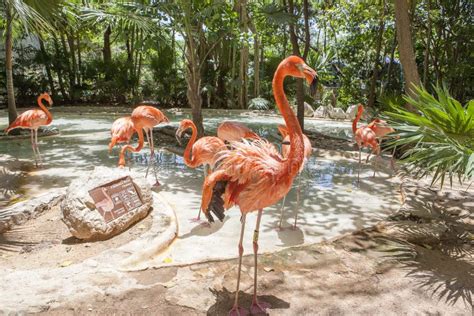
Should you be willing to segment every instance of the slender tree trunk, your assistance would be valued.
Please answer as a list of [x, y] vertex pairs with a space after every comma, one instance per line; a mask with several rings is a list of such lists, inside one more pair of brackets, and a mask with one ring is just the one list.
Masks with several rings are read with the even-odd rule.
[[69, 96], [66, 92], [65, 85], [64, 85], [61, 61], [62, 60], [59, 47], [58, 39], [54, 36], [53, 43], [54, 43], [55, 51], [56, 56], [55, 61], [53, 64], [55, 67], [58, 78], [58, 84], [64, 101], [65, 100], [69, 100]]
[[12, 69], [13, 59], [12, 26], [13, 20], [12, 11], [10, 7], [7, 2], [4, 2], [6, 17], [5, 45], [5, 58], [6, 76], [6, 80], [8, 104], [8, 112], [9, 124], [13, 123], [13, 121], [17, 118], [18, 114], [16, 108], [15, 95], [14, 91], [13, 78], [13, 73]]
[[260, 93], [260, 68], [259, 43], [259, 39], [257, 35], [255, 35], [254, 42], [254, 97], [259, 97]]
[[74, 99], [74, 88], [75, 84], [74, 79], [74, 75], [71, 66], [70, 59], [70, 55], [67, 48], [66, 42], [65, 35], [61, 33], [60, 36], [61, 43], [65, 58], [63, 59], [66, 61], [66, 65], [69, 79], [69, 97], [70, 99]]
[[51, 70], [50, 59], [48, 54], [45, 48], [43, 40], [38, 35], [38, 41], [39, 41], [42, 58], [44, 64], [48, 79], [48, 81], [53, 99], [56, 98], [56, 92], [54, 84], [54, 82]]
[[193, 9], [190, 2], [184, 0], [179, 2], [184, 10], [184, 28], [185, 52], [186, 68], [187, 96], [188, 102], [191, 104], [193, 121], [197, 129], [198, 137], [202, 137], [204, 134], [204, 130], [202, 112], [201, 79], [201, 61], [200, 50], [196, 43], [195, 34], [195, 30], [202, 31], [203, 26], [198, 21], [196, 25], [192, 24], [191, 15]]
[[[237, 48], [235, 42], [232, 46], [232, 62], [231, 75], [232, 81], [234, 81], [236, 77], [236, 68], [237, 52]], [[235, 108], [235, 93], [236, 89], [235, 88], [235, 84], [232, 83], [231, 86], [231, 94], [230, 92], [231, 97], [232, 107]]]
[[111, 79], [111, 63], [112, 59], [111, 48], [111, 43], [110, 39], [111, 33], [111, 28], [109, 24], [106, 29], [103, 36], [103, 50], [102, 48], [103, 55], [103, 59], [105, 67], [105, 77], [106, 81], [112, 80]]
[[[393, 65], [395, 52], [397, 45], [397, 40], [396, 31], [395, 29], [394, 39], [393, 37], [393, 42], [391, 50], [390, 61], [387, 71], [387, 81], [385, 86], [387, 86], [384, 88], [388, 88], [390, 85], [392, 69], [393, 69]], [[381, 95], [383, 92], [384, 91], [381, 91]]]
[[428, 0], [427, 9], [427, 36], [425, 50], [424, 54], [423, 71], [423, 85], [426, 87], [428, 79], [429, 62], [430, 46], [432, 29], [431, 20], [431, 0]]
[[403, 67], [405, 82], [405, 90], [410, 96], [415, 97], [416, 96], [412, 89], [414, 85], [420, 85], [420, 80], [415, 57], [411, 32], [411, 29], [409, 13], [409, 6], [406, 0], [394, 0], [395, 8], [395, 15], [397, 32], [397, 36], [401, 63]]
[[374, 61], [373, 74], [370, 82], [368, 102], [368, 107], [373, 107], [375, 103], [376, 95], [376, 85], [378, 77], [380, 54], [382, 46], [384, 30], [385, 26], [385, 1], [382, 1], [383, 11], [380, 19], [379, 26], [378, 34], [376, 44], [375, 60]]
[[78, 71], [77, 77], [78, 85], [80, 86], [82, 85], [82, 81], [83, 71], [82, 65], [81, 46], [80, 35], [79, 30], [76, 34], [76, 38], [77, 42], [76, 46], [77, 50]]
[[72, 67], [73, 81], [75, 86], [78, 82], [77, 78], [78, 70], [76, 58], [76, 50], [74, 38], [73, 33], [69, 34], [71, 33], [66, 32], [67, 43], [68, 43], [71, 60]]
[[[297, 117], [301, 127], [304, 131], [304, 83], [303, 79], [296, 79], [296, 90], [297, 112]], [[293, 21], [289, 23], [290, 36], [290, 40], [292, 44], [292, 50], [294, 55], [300, 56], [304, 58], [301, 54], [296, 33], [296, 27]], [[293, 0], [288, 0], [288, 11], [292, 16], [294, 13], [294, 4]], [[310, 31], [306, 29], [307, 25], [305, 21], [305, 37], [307, 36], [306, 32]], [[307, 19], [307, 10], [305, 16], [305, 20]], [[305, 44], [309, 46], [309, 41]]]
[[[249, 51], [248, 42], [245, 37], [241, 42], [240, 66], [239, 75], [240, 86], [239, 93], [239, 108], [244, 109], [247, 107], [248, 99], [247, 101], [248, 91], [248, 59]], [[247, 0], [239, 0], [240, 25], [240, 29], [241, 33], [247, 33], [248, 31], [247, 3]]]

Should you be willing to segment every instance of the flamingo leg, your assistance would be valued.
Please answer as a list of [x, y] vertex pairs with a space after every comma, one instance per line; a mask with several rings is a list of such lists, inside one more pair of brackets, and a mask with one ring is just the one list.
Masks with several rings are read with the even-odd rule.
[[258, 252], [258, 248], [259, 228], [263, 211], [263, 209], [259, 209], [257, 217], [256, 226], [253, 237], [254, 262], [254, 290], [252, 304], [250, 310], [252, 314], [266, 313], [266, 309], [270, 307], [270, 304], [261, 301], [259, 302], [257, 298], [257, 282]]
[[[149, 145], [151, 153], [153, 150], [151, 148], [151, 143], [148, 131], [148, 129], [144, 129], [145, 134], [147, 141], [148, 145]], [[150, 168], [151, 156], [150, 159], [148, 162], [147, 168], [146, 170], [146, 174], [145, 178], [146, 177], [148, 176], [149, 168]]]
[[35, 131], [34, 136], [35, 134], [35, 146], [36, 150], [39, 160], [40, 164], [43, 164], [43, 161], [39, 150], [38, 141], [38, 131], [37, 129], [33, 130]]
[[380, 147], [376, 147], [376, 150], [375, 148], [374, 152], [376, 155], [374, 162], [374, 170], [373, 177], [375, 177], [376, 173], [376, 171], [377, 163], [380, 158]]
[[35, 166], [38, 167], [38, 163], [36, 151], [35, 147], [34, 138], [34, 131], [35, 130], [31, 129], [31, 141], [33, 153], [34, 154]]
[[153, 170], [155, 178], [156, 184], [155, 182], [155, 186], [159, 186], [160, 184], [158, 180], [157, 171], [156, 172], [157, 165], [154, 160], [155, 160], [154, 143], [153, 132], [153, 128], [150, 128], [149, 133], [150, 133], [151, 147], [151, 157], [149, 158], [153, 159]]
[[359, 160], [358, 171], [357, 180], [359, 184], [360, 182], [360, 177], [361, 161], [361, 157], [362, 149], [360, 145], [359, 148]]
[[[204, 166], [204, 178], [205, 180], [207, 176], [210, 172], [209, 173], [210, 167], [209, 169], [207, 164], [205, 165]], [[199, 208], [198, 216], [197, 216], [196, 220], [199, 221], [200, 219], [201, 212], [201, 208]]]
[[237, 285], [235, 294], [235, 298], [234, 305], [230, 312], [229, 311], [229, 316], [238, 316], [245, 315], [248, 313], [245, 309], [238, 306], [238, 298], [240, 285], [241, 271], [243, 252], [244, 251], [243, 244], [243, 239], [245, 227], [246, 218], [246, 214], [244, 213], [241, 217], [241, 230], [238, 248], [239, 256], [239, 264], [238, 268]]
[[283, 214], [286, 198], [286, 194], [283, 198], [281, 207], [280, 212], [280, 219], [278, 228], [281, 230], [282, 228]]
[[296, 206], [295, 215], [295, 219], [293, 227], [293, 229], [296, 229], [297, 226], [298, 212], [300, 204], [300, 200], [301, 182], [301, 172], [298, 176], [298, 180], [297, 195]]

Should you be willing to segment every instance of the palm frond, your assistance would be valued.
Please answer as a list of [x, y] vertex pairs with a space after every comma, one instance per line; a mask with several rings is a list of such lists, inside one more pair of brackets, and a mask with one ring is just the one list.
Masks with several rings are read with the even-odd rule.
[[442, 187], [447, 176], [452, 184], [454, 177], [460, 181], [472, 179], [474, 175], [474, 104], [472, 100], [464, 107], [456, 100], [451, 97], [446, 87], [434, 87], [435, 95], [430, 94], [427, 90], [421, 87], [416, 87], [416, 98], [404, 96], [404, 100], [415, 108], [418, 112], [414, 113], [406, 110], [402, 103], [390, 103], [391, 110], [384, 113], [391, 119], [392, 126], [398, 131], [394, 135], [400, 138], [390, 141], [390, 145], [405, 148], [402, 160], [407, 163], [407, 168], [416, 176], [433, 175], [432, 185], [440, 180]]

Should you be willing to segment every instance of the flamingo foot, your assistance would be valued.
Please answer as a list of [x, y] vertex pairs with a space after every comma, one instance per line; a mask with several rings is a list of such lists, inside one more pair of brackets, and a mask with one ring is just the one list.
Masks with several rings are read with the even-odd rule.
[[272, 306], [268, 303], [262, 301], [258, 301], [254, 298], [253, 302], [250, 308], [250, 312], [253, 314], [267, 314], [266, 310]]
[[276, 226], [276, 231], [280, 232], [283, 231], [284, 231], [284, 227], [280, 226], [278, 226], [277, 228]]
[[297, 225], [292, 225], [291, 228], [294, 232], [295, 231], [298, 229]]
[[160, 187], [161, 185], [161, 184], [157, 179], [154, 185], [153, 183], [153, 187]]
[[237, 306], [234, 306], [229, 312], [228, 316], [244, 316], [249, 314], [247, 309]]

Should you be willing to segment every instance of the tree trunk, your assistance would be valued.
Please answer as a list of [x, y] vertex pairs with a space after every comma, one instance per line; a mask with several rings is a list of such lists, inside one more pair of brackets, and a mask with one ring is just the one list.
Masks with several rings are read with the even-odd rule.
[[69, 34], [71, 33], [66, 32], [66, 36], [69, 48], [70, 55], [71, 59], [73, 78], [74, 86], [78, 84], [77, 78], [78, 70], [76, 58], [76, 50], [74, 38], [73, 33]]
[[8, 105], [8, 112], [9, 124], [13, 123], [13, 121], [17, 118], [18, 114], [16, 108], [15, 95], [14, 91], [12, 66], [13, 62], [13, 53], [12, 30], [12, 25], [13, 21], [12, 12], [10, 7], [6, 2], [4, 3], [6, 15], [6, 21], [5, 44], [5, 56], [6, 78], [7, 91]]
[[54, 39], [53, 41], [55, 49], [56, 56], [55, 61], [53, 64], [55, 66], [57, 75], [58, 77], [58, 84], [64, 101], [65, 100], [69, 100], [69, 96], [67, 95], [63, 79], [63, 75], [61, 65], [61, 56], [58, 41], [58, 40], [54, 35]]
[[66, 40], [64, 34], [60, 34], [61, 43], [65, 58], [66, 64], [67, 69], [69, 77], [69, 97], [70, 99], [74, 99], [74, 88], [75, 84], [74, 79], [74, 75], [71, 66], [70, 60], [69, 53], [67, 49]]
[[260, 95], [260, 58], [259, 53], [260, 55], [259, 46], [259, 39], [257, 34], [255, 34], [254, 39], [254, 98], [261, 96]]
[[232, 108], [235, 108], [235, 90], [236, 92], [234, 81], [236, 77], [236, 66], [237, 52], [237, 48], [235, 43], [233, 43], [232, 48], [232, 60], [231, 77], [232, 81], [231, 86], [231, 90], [230, 97], [231, 95]]
[[[248, 89], [248, 59], [249, 51], [248, 42], [247, 38], [243, 38], [241, 42], [240, 64], [239, 77], [240, 86], [239, 93], [239, 108], [244, 109], [247, 107], [248, 99], [247, 101]], [[247, 0], [239, 0], [240, 27], [241, 33], [247, 33], [248, 31], [247, 2]]]
[[[297, 112], [297, 117], [301, 127], [303, 131], [304, 129], [304, 79], [297, 79], [296, 84], [296, 90]], [[290, 40], [292, 45], [292, 50], [294, 55], [303, 57], [301, 55], [297, 37], [296, 32], [296, 28], [293, 21], [289, 23], [290, 36]], [[293, 0], [288, 0], [288, 10], [289, 14], [294, 15], [294, 5]], [[306, 29], [306, 20], [305, 22], [305, 36], [307, 36], [306, 32], [310, 31]], [[305, 13], [305, 19], [308, 17]], [[310, 45], [307, 42], [306, 45]]]
[[409, 8], [407, 0], [394, 0], [395, 8], [395, 14], [397, 33], [397, 38], [399, 46], [400, 60], [403, 68], [405, 80], [405, 92], [412, 97], [416, 97], [412, 89], [414, 85], [420, 85], [420, 80], [415, 57], [411, 32], [409, 12]]
[[40, 45], [40, 49], [43, 61], [47, 75], [51, 93], [53, 100], [56, 96], [56, 92], [54, 84], [53, 76], [52, 75], [50, 62], [48, 54], [45, 48], [43, 40], [38, 35], [38, 40]]
[[103, 58], [105, 69], [105, 77], [106, 81], [112, 80], [111, 79], [111, 60], [112, 62], [111, 45], [110, 39], [111, 33], [111, 29], [110, 25], [108, 25], [104, 33], [103, 38], [103, 50], [102, 48], [103, 54]]
[[80, 34], [78, 31], [76, 34], [77, 45], [76, 43], [77, 53], [78, 68], [77, 81], [79, 86], [81, 86], [82, 82], [83, 71], [82, 64], [81, 47]]
[[[395, 52], [397, 46], [397, 42], [396, 29], [395, 31], [390, 57], [390, 62], [388, 66], [387, 73], [387, 81], [385, 87], [385, 88], [389, 88], [390, 86], [391, 75], [393, 67], [394, 58]], [[381, 92], [382, 95], [383, 91], [383, 89]]]
[[428, 79], [429, 61], [430, 46], [432, 29], [431, 20], [431, 0], [428, 0], [427, 9], [427, 36], [425, 50], [424, 54], [423, 71], [423, 85], [426, 87]]
[[378, 77], [379, 66], [380, 54], [382, 46], [384, 29], [385, 27], [385, 1], [382, 1], [383, 11], [380, 19], [377, 39], [376, 46], [375, 58], [374, 62], [373, 73], [370, 83], [368, 102], [368, 107], [373, 107], [375, 103], [376, 95], [376, 85]]

